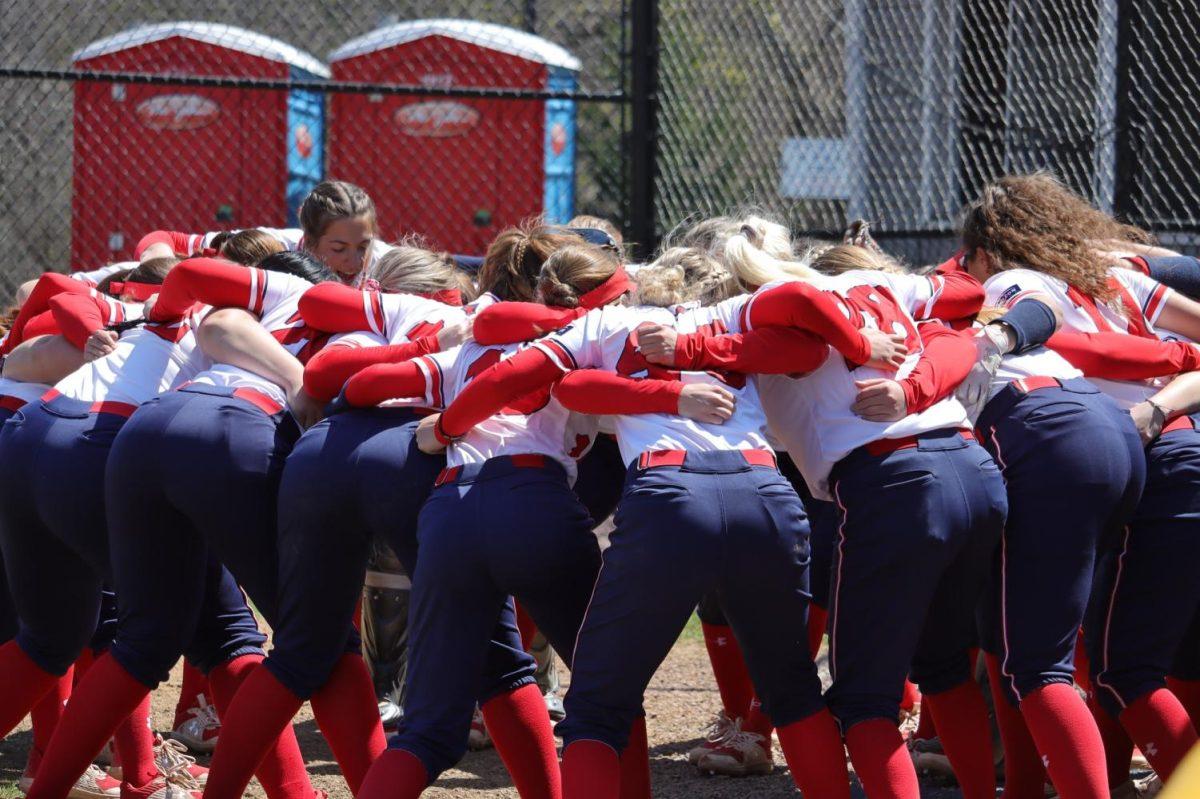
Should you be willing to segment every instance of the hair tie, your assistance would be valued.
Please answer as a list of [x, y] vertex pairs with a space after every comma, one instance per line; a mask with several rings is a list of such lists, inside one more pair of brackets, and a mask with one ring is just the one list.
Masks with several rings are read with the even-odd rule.
[[161, 284], [151, 284], [133, 281], [110, 281], [108, 288], [110, 294], [116, 297], [127, 295], [138, 301], [145, 301], [161, 290]]
[[595, 288], [578, 297], [579, 305], [590, 310], [604, 306], [631, 290], [633, 283], [623, 267], [619, 265], [612, 275]]

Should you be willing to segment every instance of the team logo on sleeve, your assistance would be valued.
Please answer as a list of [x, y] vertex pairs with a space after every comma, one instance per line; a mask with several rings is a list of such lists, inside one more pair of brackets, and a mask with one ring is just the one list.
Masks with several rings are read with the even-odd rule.
[[1004, 304], [1021, 292], [1020, 285], [1014, 284], [1004, 291], [999, 298], [999, 303]]

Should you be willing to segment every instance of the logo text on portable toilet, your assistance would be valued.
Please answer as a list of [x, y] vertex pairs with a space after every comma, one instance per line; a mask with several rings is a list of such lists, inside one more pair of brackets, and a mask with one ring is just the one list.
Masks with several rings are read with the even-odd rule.
[[214, 100], [194, 94], [167, 94], [149, 98], [139, 103], [135, 109], [136, 118], [144, 127], [160, 130], [193, 130], [205, 127], [216, 121], [220, 114], [220, 107]]
[[479, 111], [462, 103], [448, 100], [422, 102], [403, 106], [395, 112], [396, 124], [408, 135], [423, 137], [450, 137], [463, 135], [478, 124], [480, 117]]
[[567, 143], [567, 131], [565, 126], [560, 122], [555, 122], [552, 127], [550, 133], [550, 143], [552, 151], [556, 156], [562, 155], [565, 150]]

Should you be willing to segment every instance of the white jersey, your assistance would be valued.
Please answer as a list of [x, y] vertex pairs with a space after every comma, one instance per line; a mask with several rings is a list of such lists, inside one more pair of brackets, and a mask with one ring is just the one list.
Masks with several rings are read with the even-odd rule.
[[654, 413], [612, 416], [623, 460], [628, 465], [643, 452], [658, 450], [717, 451], [770, 448], [764, 434], [766, 420], [755, 384], [741, 375], [721, 376], [706, 372], [675, 372], [648, 363], [638, 349], [637, 332], [642, 325], [658, 324], [675, 328], [684, 333], [693, 332], [703, 325], [720, 323], [718, 330], [738, 331], [736, 308], [719, 306], [677, 316], [665, 308], [608, 306], [589, 312], [564, 329], [533, 343], [563, 370], [598, 368], [631, 378], [677, 379], [685, 383], [709, 383], [723, 386], [737, 397], [734, 415], [722, 425], [710, 425], [671, 414]]
[[[303, 363], [327, 339], [326, 335], [307, 326], [301, 317], [297, 307], [300, 296], [313, 285], [307, 281], [292, 275], [249, 267], [252, 276], [251, 299], [247, 302], [246, 308], [259, 316], [262, 326], [276, 338], [284, 348]], [[267, 396], [280, 405], [287, 407], [287, 391], [272, 381], [240, 367], [222, 363], [214, 363], [212, 367], [198, 374], [191, 382], [235, 389], [246, 388], [255, 390]]]
[[0, 376], [0, 398], [15, 398], [26, 403], [38, 400], [51, 386], [41, 383], [24, 382]]
[[[834, 295], [846, 316], [859, 325], [897, 333], [906, 337], [908, 354], [897, 373], [886, 372], [867, 366], [852, 367], [830, 347], [826, 359], [817, 369], [799, 378], [764, 374], [758, 383], [772, 434], [786, 447], [816, 499], [833, 500], [828, 477], [835, 464], [859, 447], [878, 440], [904, 438], [946, 428], [970, 429], [965, 407], [951, 395], [926, 410], [894, 422], [871, 422], [850, 411], [858, 392], [854, 381], [878, 378], [902, 380], [911, 373], [924, 350], [916, 328], [915, 317], [927, 315], [941, 290], [938, 282], [926, 277], [869, 271], [854, 271], [831, 277], [813, 279], [814, 286]], [[748, 327], [755, 295], [730, 299], [721, 305], [739, 303], [745, 308], [742, 314]]]
[[[1159, 337], [1154, 325], [1172, 290], [1148, 277], [1129, 269], [1115, 268], [1110, 271], [1110, 282], [1118, 294], [1111, 303], [1096, 302], [1058, 279], [1032, 270], [1022, 269], [1007, 270], [993, 275], [985, 284], [987, 304], [1011, 309], [1022, 298], [1039, 293], [1047, 296], [1060, 308], [1063, 319], [1062, 330], [1081, 333], [1116, 332], [1145, 337]], [[1151, 396], [1164, 384], [1164, 380], [1127, 381], [1092, 378], [1092, 382], [1124, 408], [1129, 408]], [[1048, 357], [1042, 362], [1027, 365], [1031, 369], [1051, 369], [1051, 363]], [[1038, 374], [1061, 377], [1058, 373], [1039, 370]]]
[[192, 310], [181, 320], [170, 323], [149, 323], [124, 332], [113, 353], [82, 366], [56, 384], [55, 389], [61, 394], [70, 398], [91, 403], [108, 401], [139, 405], [192, 379], [211, 364], [196, 344], [194, 331], [211, 307], [203, 306]]
[[118, 262], [95, 270], [71, 272], [69, 278], [85, 283], [94, 288], [107, 278], [119, 272], [132, 270], [140, 264], [136, 261]]
[[[567, 472], [569, 482], [573, 484], [577, 475], [576, 459], [584, 454], [590, 446], [595, 433], [594, 422], [570, 411], [552, 396], [552, 386], [546, 386], [479, 423], [446, 448], [448, 466], [478, 464], [495, 457], [520, 454], [543, 454], [559, 462]], [[446, 351], [422, 356], [414, 360], [425, 379], [425, 394], [421, 399], [422, 405], [437, 409], [445, 408], [474, 378], [495, 364], [526, 348], [529, 344], [515, 344], [486, 346], [473, 342], [468, 342]]]

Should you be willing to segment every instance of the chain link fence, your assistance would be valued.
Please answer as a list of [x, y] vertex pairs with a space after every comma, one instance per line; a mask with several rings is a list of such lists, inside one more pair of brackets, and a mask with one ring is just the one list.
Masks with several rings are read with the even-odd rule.
[[1200, 0], [727, 0], [599, 0], [585, 9], [564, 0], [282, 1], [267, 5], [218, 0], [200, 7], [177, 0], [13, 0], [0, 10], [0, 292], [43, 268], [91, 267], [127, 256], [141, 234], [159, 228], [202, 231], [252, 225], [288, 226], [302, 193], [322, 176], [355, 181], [376, 197], [384, 237], [420, 232], [436, 246], [478, 254], [499, 229], [535, 212], [559, 219], [586, 212], [616, 220], [647, 244], [686, 221], [748, 205], [761, 208], [805, 235], [836, 235], [850, 217], [868, 218], [885, 247], [915, 263], [942, 259], [952, 248], [956, 213], [986, 179], [1008, 172], [1048, 168], [1098, 203], [1189, 251], [1200, 241], [1200, 124], [1193, 108], [1200, 93]]
[[382, 235], [390, 240], [415, 231], [441, 249], [479, 254], [503, 227], [536, 213], [561, 222], [582, 211], [621, 220], [625, 1], [599, 0], [585, 16], [569, 3], [526, 0], [455, 0], [403, 2], [291, 0], [262, 4], [217, 0], [202, 6], [178, 0], [15, 0], [0, 9], [0, 234], [0, 295], [41, 269], [90, 268], [129, 257], [139, 237], [155, 228], [197, 232], [249, 226], [295, 227], [298, 202], [324, 176], [362, 184], [377, 202]]

